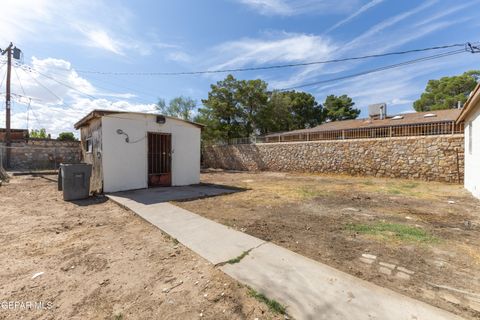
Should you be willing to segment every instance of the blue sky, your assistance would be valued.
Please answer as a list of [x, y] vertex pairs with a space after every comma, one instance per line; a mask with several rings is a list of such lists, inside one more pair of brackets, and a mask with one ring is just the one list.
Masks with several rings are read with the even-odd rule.
[[[424, 1], [366, 0], [250, 0], [103, 1], [1, 0], [3, 18], [0, 22], [0, 49], [11, 41], [24, 51], [23, 63], [35, 69], [16, 67], [12, 80], [13, 92], [17, 94], [13, 106], [13, 126], [19, 128], [29, 128], [44, 127], [55, 136], [59, 131], [73, 131], [73, 123], [94, 108], [152, 111], [158, 98], [170, 99], [180, 95], [189, 96], [199, 101], [207, 96], [210, 84], [223, 78], [225, 74], [185, 76], [122, 76], [91, 74], [82, 71], [169, 72], [244, 67], [306, 62], [380, 53], [479, 40], [480, 14], [479, 1], [428, 0]], [[368, 103], [387, 102], [389, 114], [411, 111], [412, 102], [420, 95], [429, 79], [458, 74], [470, 69], [480, 69], [480, 55], [466, 53], [400, 68], [302, 89], [313, 94], [321, 103], [328, 94], [349, 94], [365, 117]], [[236, 77], [242, 79], [260, 78], [268, 82], [271, 89], [279, 89], [341, 76], [436, 53], [428, 52], [344, 63], [298, 67], [273, 71], [262, 71], [235, 73]], [[0, 127], [4, 126], [4, 107], [0, 112]], [[0, 77], [4, 77], [5, 69], [4, 65], [0, 69]], [[27, 113], [28, 100], [31, 108]]]

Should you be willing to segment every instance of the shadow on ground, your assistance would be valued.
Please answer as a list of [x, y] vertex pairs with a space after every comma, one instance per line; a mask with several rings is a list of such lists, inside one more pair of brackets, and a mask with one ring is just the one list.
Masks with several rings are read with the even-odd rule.
[[115, 196], [130, 199], [145, 205], [174, 201], [181, 202], [185, 202], [205, 198], [213, 197], [247, 191], [249, 189], [238, 187], [214, 184], [207, 184], [201, 183], [201, 184], [185, 186], [171, 187], [163, 187], [126, 191], [109, 194]]
[[90, 197], [86, 199], [67, 201], [69, 202], [79, 206], [89, 206], [96, 205], [104, 203], [108, 201], [108, 198], [102, 195], [97, 195], [99, 196], [94, 195], [96, 196], [90, 196]]

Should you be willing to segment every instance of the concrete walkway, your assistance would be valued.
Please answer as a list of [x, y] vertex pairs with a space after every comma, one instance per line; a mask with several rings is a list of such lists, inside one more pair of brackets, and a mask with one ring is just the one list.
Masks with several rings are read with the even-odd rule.
[[[283, 248], [237, 231], [166, 202], [165, 199], [159, 201], [154, 191], [144, 191], [109, 195], [110, 199], [134, 212], [215, 265], [220, 264], [223, 271], [237, 280], [257, 290], [287, 306], [288, 313], [296, 319], [344, 319], [357, 320], [387, 319], [424, 320], [462, 319], [450, 313], [357, 278], [302, 256]], [[250, 252], [239, 263], [231, 264], [225, 262], [239, 256], [246, 251]]]

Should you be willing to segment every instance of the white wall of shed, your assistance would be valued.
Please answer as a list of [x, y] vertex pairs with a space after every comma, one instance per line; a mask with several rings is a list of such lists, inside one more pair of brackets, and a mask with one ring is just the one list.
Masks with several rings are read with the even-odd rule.
[[[474, 106], [474, 110], [465, 120], [465, 176], [464, 180], [465, 188], [471, 192], [475, 197], [480, 198], [480, 103]], [[470, 124], [472, 129], [471, 137], [470, 137], [469, 128]], [[470, 148], [470, 140], [471, 138], [471, 151]]]
[[[147, 133], [152, 132], [170, 133], [172, 137], [172, 185], [177, 186], [195, 184], [200, 182], [200, 128], [184, 121], [168, 118], [164, 124], [157, 124], [155, 115], [125, 114], [115, 114], [102, 117], [103, 163], [104, 192], [111, 192], [147, 188], [148, 184]], [[130, 143], [125, 143], [125, 136], [117, 134], [117, 128], [122, 130], [129, 135]]]

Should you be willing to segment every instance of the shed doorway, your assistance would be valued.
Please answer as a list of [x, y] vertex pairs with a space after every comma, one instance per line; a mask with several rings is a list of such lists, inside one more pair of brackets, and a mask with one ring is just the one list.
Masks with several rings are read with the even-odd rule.
[[154, 133], [148, 132], [148, 187], [158, 187], [171, 186], [172, 177], [171, 170], [171, 151], [172, 147], [171, 138], [171, 134], [165, 133]]

